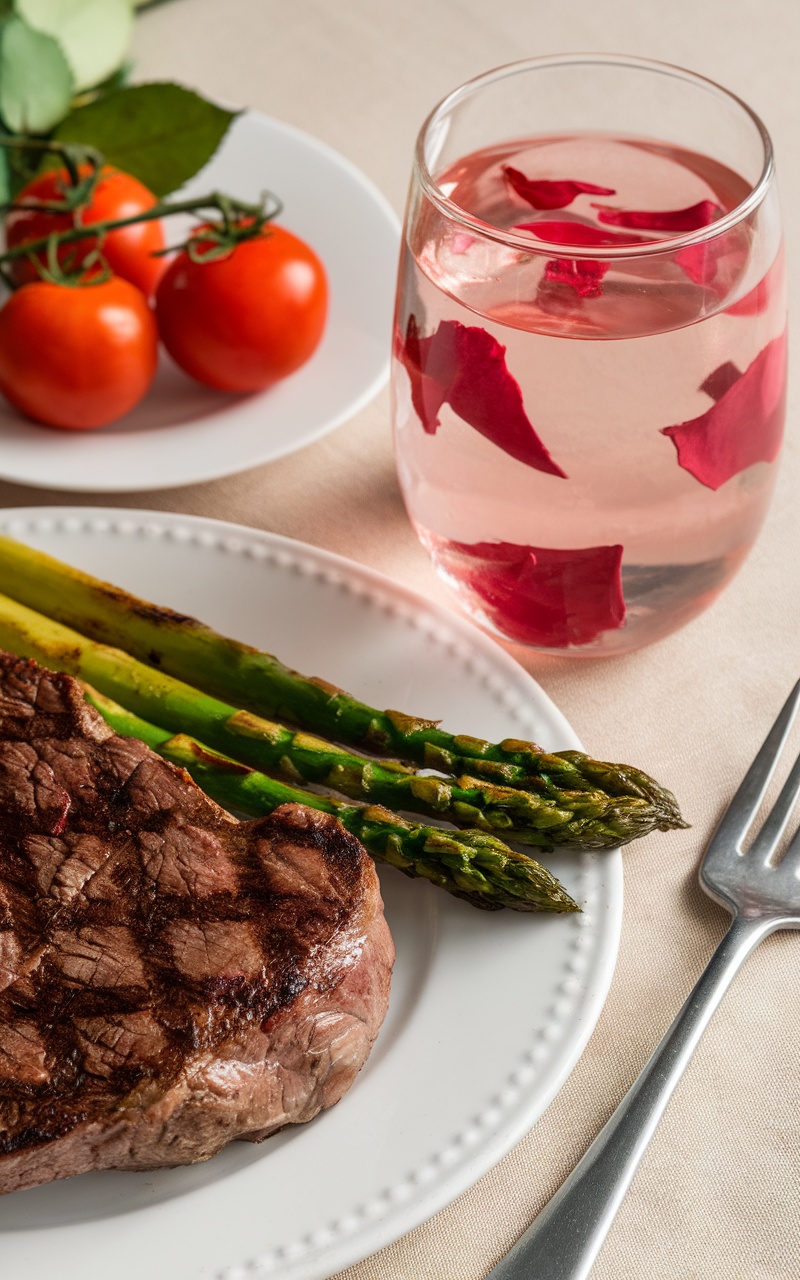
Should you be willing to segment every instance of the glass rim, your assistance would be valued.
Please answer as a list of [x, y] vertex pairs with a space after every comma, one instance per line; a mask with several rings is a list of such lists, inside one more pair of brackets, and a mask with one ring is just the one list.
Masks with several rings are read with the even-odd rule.
[[[749, 216], [763, 202], [774, 176], [774, 153], [770, 135], [759, 115], [740, 97], [714, 80], [675, 64], [631, 55], [594, 53], [567, 53], [533, 57], [501, 65], [464, 82], [437, 103], [423, 122], [415, 145], [415, 165], [422, 188], [434, 204], [451, 220], [487, 239], [506, 246], [552, 257], [555, 249], [569, 250], [569, 257], [576, 259], [630, 259], [656, 255], [707, 242], [727, 233]], [[470, 213], [444, 194], [428, 168], [425, 156], [426, 142], [433, 128], [447, 113], [477, 90], [509, 76], [543, 68], [583, 64], [624, 67], [665, 75], [714, 90], [737, 105], [755, 126], [763, 147], [764, 159], [761, 173], [742, 201], [721, 218], [699, 229], [631, 245], [594, 246], [539, 240], [534, 232], [518, 233], [493, 226]]]

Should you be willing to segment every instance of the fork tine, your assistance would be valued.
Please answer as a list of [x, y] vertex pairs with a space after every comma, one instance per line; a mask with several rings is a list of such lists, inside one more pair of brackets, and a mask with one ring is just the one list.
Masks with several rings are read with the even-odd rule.
[[[748, 771], [730, 803], [707, 849], [705, 861], [715, 854], [727, 854], [733, 846], [739, 853], [742, 839], [746, 834], [759, 807], [769, 784], [786, 739], [790, 731], [800, 704], [800, 680], [791, 692]], [[788, 817], [788, 811], [782, 819], [781, 831]], [[778, 805], [785, 799], [782, 792]], [[783, 791], [787, 793], [788, 782]]]
[[800, 830], [798, 830], [792, 838], [786, 849], [785, 853], [778, 868], [778, 872], [783, 874], [784, 878], [788, 875], [797, 877], [800, 876], [800, 860], [797, 855], [800, 854]]
[[782, 836], [800, 791], [800, 756], [798, 756], [776, 802], [771, 810], [749, 852], [749, 856], [759, 860], [768, 865]]

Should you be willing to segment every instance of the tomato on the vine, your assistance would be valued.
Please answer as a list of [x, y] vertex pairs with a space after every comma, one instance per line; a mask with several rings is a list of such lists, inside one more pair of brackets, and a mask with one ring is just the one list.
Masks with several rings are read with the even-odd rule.
[[[166, 266], [165, 258], [151, 256], [166, 246], [161, 220], [154, 219], [107, 232], [102, 241], [102, 253], [113, 273], [135, 285], [148, 296], [152, 295]], [[83, 225], [126, 218], [149, 211], [157, 202], [156, 196], [135, 177], [106, 165], [101, 171], [89, 204], [80, 211], [79, 221]], [[73, 227], [73, 215], [32, 208], [10, 210], [6, 215], [5, 224], [7, 247], [12, 248]], [[66, 168], [43, 173], [28, 184], [15, 199], [19, 202], [47, 204], [62, 199], [70, 181]], [[98, 245], [93, 237], [59, 247], [59, 261], [77, 270]], [[35, 265], [28, 258], [19, 258], [10, 264], [14, 283], [21, 284], [40, 279]], [[78, 173], [84, 178], [90, 171], [88, 166], [81, 166]], [[37, 255], [42, 262], [47, 262], [45, 252]]]
[[[225, 254], [197, 262], [185, 249], [174, 259], [160, 281], [155, 299], [160, 335], [170, 355], [185, 372], [206, 385], [226, 391], [245, 392], [259, 390], [297, 370], [311, 355], [322, 337], [327, 314], [328, 290], [325, 270], [316, 254], [303, 241], [282, 227], [267, 225], [253, 238], [242, 240]], [[193, 241], [202, 254], [206, 248], [202, 227]]]
[[22, 413], [51, 426], [74, 429], [89, 429], [102, 426], [124, 415], [145, 395], [155, 374], [158, 350], [157, 326], [151, 308], [140, 290], [125, 280], [108, 276], [92, 283], [60, 284], [41, 281], [18, 288], [0, 310], [0, 390]]

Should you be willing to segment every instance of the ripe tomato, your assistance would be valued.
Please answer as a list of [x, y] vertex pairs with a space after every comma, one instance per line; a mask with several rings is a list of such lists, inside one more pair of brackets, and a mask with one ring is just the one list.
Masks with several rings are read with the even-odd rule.
[[73, 286], [41, 281], [22, 286], [0, 310], [0, 390], [21, 412], [48, 425], [73, 429], [88, 429], [102, 426], [122, 416], [144, 396], [153, 378], [157, 362], [158, 340], [156, 321], [142, 292], [127, 281], [112, 277], [99, 282]]
[[160, 336], [173, 359], [187, 374], [214, 388], [240, 392], [257, 391], [295, 371], [311, 356], [322, 336], [327, 313], [328, 290], [325, 271], [318, 257], [304, 242], [283, 228], [268, 225], [258, 237], [240, 242], [227, 256], [195, 263], [185, 250], [175, 258], [162, 278], [155, 297]]
[[[102, 252], [112, 272], [135, 285], [150, 297], [166, 267], [165, 259], [151, 256], [166, 245], [161, 220], [153, 220], [108, 232], [102, 243]], [[147, 211], [157, 203], [156, 197], [136, 178], [106, 166], [101, 173], [90, 204], [81, 211], [83, 225], [129, 217]], [[6, 216], [6, 238], [9, 249], [73, 226], [73, 215], [31, 210], [10, 210]], [[48, 171], [36, 178], [20, 192], [17, 200], [46, 203], [63, 198], [63, 190], [69, 183], [68, 171]], [[60, 248], [59, 259], [64, 264], [70, 257], [77, 268], [97, 246], [96, 240], [85, 240]], [[13, 280], [19, 284], [35, 281], [40, 278], [33, 263], [23, 257], [12, 265]], [[80, 172], [83, 177], [88, 171], [88, 166], [82, 166]], [[40, 254], [41, 261], [46, 261], [46, 255]]]

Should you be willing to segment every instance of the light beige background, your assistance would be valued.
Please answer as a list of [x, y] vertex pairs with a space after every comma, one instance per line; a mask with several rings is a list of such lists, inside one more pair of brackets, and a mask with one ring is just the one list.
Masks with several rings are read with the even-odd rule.
[[[705, 616], [649, 651], [600, 664], [551, 660], [514, 651], [566, 714], [594, 755], [634, 761], [674, 788], [693, 830], [648, 838], [625, 851], [626, 898], [621, 950], [611, 993], [594, 1035], [570, 1079], [527, 1139], [457, 1202], [384, 1252], [342, 1273], [342, 1280], [480, 1280], [559, 1184], [619, 1100], [670, 1021], [725, 928], [726, 917], [697, 888], [695, 868], [704, 841], [800, 667], [798, 404], [790, 397], [787, 446], [773, 511], [754, 553], [732, 586]], [[672, 60], [717, 79], [751, 103], [766, 120], [776, 143], [792, 276], [796, 275], [800, 232], [800, 5], [790, 0], [424, 0], [174, 0], [139, 17], [134, 52], [137, 79], [173, 77], [227, 100], [257, 107], [323, 139], [363, 168], [401, 212], [416, 130], [434, 101], [464, 79], [507, 60], [567, 50], [612, 50]], [[592, 1280], [793, 1280], [800, 1266], [800, 937], [784, 933], [767, 941], [751, 959], [717, 1014], [655, 1137], [592, 1274]], [[237, 477], [185, 490], [85, 499], [214, 516], [292, 535], [372, 565], [433, 598], [445, 598], [407, 524], [396, 484], [390, 446], [387, 393], [350, 423], [297, 455]], [[0, 484], [0, 506], [84, 499]]]

